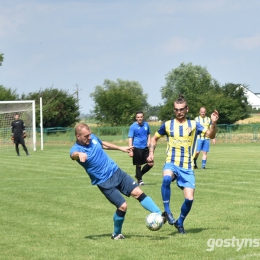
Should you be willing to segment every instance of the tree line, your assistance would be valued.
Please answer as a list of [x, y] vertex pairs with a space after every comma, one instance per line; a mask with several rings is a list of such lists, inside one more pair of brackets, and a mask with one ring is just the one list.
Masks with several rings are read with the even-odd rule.
[[[179, 94], [183, 94], [189, 105], [189, 112], [187, 116], [192, 119], [196, 117], [201, 106], [204, 106], [210, 112], [217, 108], [220, 115], [219, 124], [231, 124], [237, 121], [250, 117], [253, 108], [249, 104], [244, 90], [249, 87], [238, 83], [227, 83], [222, 85], [210, 75], [206, 68], [190, 63], [181, 63], [180, 66], [167, 73], [165, 79], [165, 85], [160, 90], [163, 103], [156, 106], [152, 106], [147, 102], [148, 94], [144, 93], [142, 86], [136, 81], [131, 81], [119, 79], [115, 82], [105, 78], [103, 85], [97, 85], [94, 91], [90, 95], [94, 102], [94, 108], [91, 112], [92, 117], [99, 125], [123, 126], [131, 124], [134, 120], [136, 111], [142, 110], [147, 118], [150, 116], [156, 116], [162, 121], [173, 118], [173, 102], [178, 98]], [[75, 125], [80, 119], [80, 109], [78, 103], [78, 99], [67, 91], [54, 88], [48, 88], [19, 96], [15, 91], [0, 84], [0, 101], [9, 100], [35, 100], [36, 104], [36, 111], [39, 111], [39, 98], [42, 97], [43, 105], [43, 123], [44, 127], [53, 127], [57, 126], [66, 127]], [[35, 120], [38, 126], [40, 121], [38, 112]], [[0, 54], [0, 67], [4, 59], [3, 54]]]

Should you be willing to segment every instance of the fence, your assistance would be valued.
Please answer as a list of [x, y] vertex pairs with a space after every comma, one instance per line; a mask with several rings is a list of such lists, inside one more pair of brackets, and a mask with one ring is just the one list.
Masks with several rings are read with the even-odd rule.
[[[230, 125], [226, 124], [218, 124], [217, 127], [217, 133], [216, 137], [219, 142], [260, 142], [260, 124], [234, 124]], [[54, 127], [56, 128], [44, 128], [44, 143], [71, 143], [75, 141], [74, 128]], [[128, 133], [129, 127], [91, 127], [91, 131], [95, 134], [102, 140], [111, 141], [109, 142], [118, 141], [123, 141], [128, 139]], [[159, 127], [159, 125], [151, 125], [151, 135], [153, 135]], [[39, 136], [39, 129], [36, 130]], [[39, 137], [37, 137], [38, 143], [39, 141]]]

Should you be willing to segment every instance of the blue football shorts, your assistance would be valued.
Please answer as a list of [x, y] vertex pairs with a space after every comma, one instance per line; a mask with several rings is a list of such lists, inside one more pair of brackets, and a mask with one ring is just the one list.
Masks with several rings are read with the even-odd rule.
[[172, 163], [166, 163], [164, 166], [163, 171], [166, 170], [170, 170], [177, 176], [177, 180], [176, 180], [178, 187], [180, 187], [182, 189], [186, 187], [188, 187], [194, 189], [196, 184], [194, 172], [193, 170], [186, 169], [177, 166]]
[[117, 170], [109, 179], [102, 183], [97, 185], [100, 190], [110, 202], [118, 208], [126, 201], [122, 195], [123, 194], [128, 197], [132, 194], [131, 193], [138, 185], [134, 179], [129, 175], [119, 168]]
[[198, 139], [197, 142], [197, 152], [203, 151], [205, 152], [209, 152], [210, 144], [210, 139]]

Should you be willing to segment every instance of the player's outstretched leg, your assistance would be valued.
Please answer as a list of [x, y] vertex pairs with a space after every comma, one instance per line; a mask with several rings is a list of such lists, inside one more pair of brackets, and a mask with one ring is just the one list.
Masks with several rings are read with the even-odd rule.
[[137, 199], [144, 208], [149, 211], [153, 213], [157, 213], [161, 214], [161, 210], [159, 208], [152, 199], [152, 198], [148, 196], [144, 193], [142, 193]]

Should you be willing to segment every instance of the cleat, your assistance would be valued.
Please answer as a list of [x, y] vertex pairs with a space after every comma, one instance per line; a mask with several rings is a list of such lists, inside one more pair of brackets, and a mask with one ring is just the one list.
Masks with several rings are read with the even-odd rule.
[[111, 239], [116, 240], [126, 239], [125, 238], [122, 234], [115, 235], [117, 234], [112, 234], [111, 237]]
[[194, 168], [194, 169], [198, 169], [197, 165], [195, 163]]
[[171, 212], [167, 213], [168, 212], [163, 212], [162, 215], [167, 220], [170, 225], [173, 225], [176, 221], [173, 216]]
[[179, 231], [177, 232], [181, 234], [186, 234], [186, 233], [183, 226], [178, 226], [178, 224], [176, 221], [174, 224], [175, 228]]
[[139, 186], [144, 186], [145, 185], [143, 181], [141, 180], [139, 181], [138, 182]]
[[207, 168], [203, 167], [201, 168], [204, 170]]

